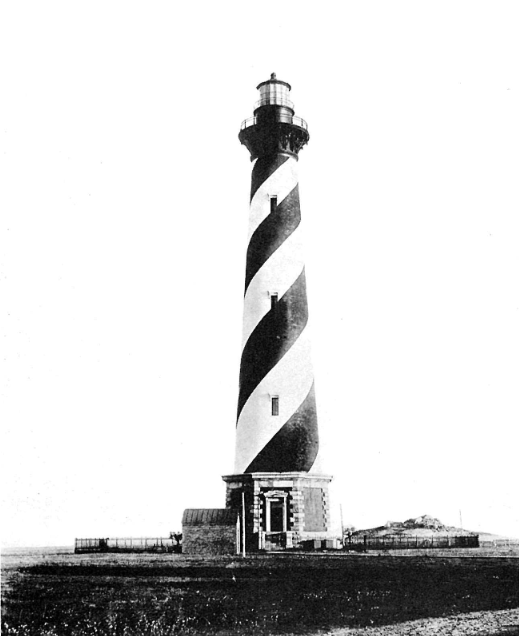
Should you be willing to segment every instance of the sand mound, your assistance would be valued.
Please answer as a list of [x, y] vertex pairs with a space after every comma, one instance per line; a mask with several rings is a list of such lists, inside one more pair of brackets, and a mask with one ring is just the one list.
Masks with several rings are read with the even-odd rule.
[[473, 534], [472, 532], [451, 526], [444, 525], [440, 520], [429, 515], [423, 515], [416, 518], [412, 518], [402, 522], [394, 521], [388, 521], [385, 525], [374, 528], [358, 530], [353, 533], [353, 535], [383, 536], [388, 535], [399, 535], [426, 536], [442, 534], [443, 535], [455, 535], [460, 536]]

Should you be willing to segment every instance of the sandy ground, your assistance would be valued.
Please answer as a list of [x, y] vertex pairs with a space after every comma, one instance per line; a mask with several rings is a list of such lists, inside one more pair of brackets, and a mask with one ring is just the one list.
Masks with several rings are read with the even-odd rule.
[[475, 635], [482, 636], [519, 636], [519, 609], [466, 613], [454, 617], [431, 619], [421, 619], [387, 626], [360, 628], [345, 628], [329, 631], [320, 632], [318, 636], [465, 636]]

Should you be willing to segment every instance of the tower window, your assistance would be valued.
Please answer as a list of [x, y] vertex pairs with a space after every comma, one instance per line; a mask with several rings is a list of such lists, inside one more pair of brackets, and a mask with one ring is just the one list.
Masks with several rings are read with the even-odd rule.
[[271, 309], [272, 311], [276, 311], [278, 303], [278, 293], [272, 293], [270, 294], [271, 304]]
[[272, 416], [279, 416], [279, 397], [277, 396], [272, 396], [271, 399], [271, 410]]
[[270, 197], [270, 211], [271, 213], [276, 211], [277, 205], [277, 195]]

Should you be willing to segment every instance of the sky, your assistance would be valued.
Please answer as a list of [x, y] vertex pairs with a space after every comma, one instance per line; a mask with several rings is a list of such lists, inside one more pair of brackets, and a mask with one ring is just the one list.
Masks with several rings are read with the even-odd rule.
[[225, 507], [225, 476], [233, 469], [251, 163], [237, 136], [242, 120], [252, 115], [257, 85], [273, 73], [291, 84], [296, 113], [308, 122], [311, 142], [300, 152], [299, 169], [313, 357], [323, 465], [334, 478], [331, 488], [332, 522], [368, 528], [429, 513], [449, 525], [519, 537], [517, 457], [519, 412], [519, 46], [516, 2], [376, 2], [368, 0], [312, 3], [259, 2], [36, 2], [7, 0], [0, 9], [1, 99], [0, 103], [1, 331], [1, 541], [3, 546], [72, 545], [75, 537], [165, 536], [180, 528], [184, 508]]

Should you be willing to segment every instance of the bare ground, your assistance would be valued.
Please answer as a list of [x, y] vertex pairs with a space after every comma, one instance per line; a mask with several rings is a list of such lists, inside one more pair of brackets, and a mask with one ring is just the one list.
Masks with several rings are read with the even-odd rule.
[[374, 627], [335, 629], [337, 630], [321, 632], [318, 636], [519, 636], [519, 608], [509, 610], [483, 611], [463, 614], [454, 617], [421, 619], [390, 625]]

